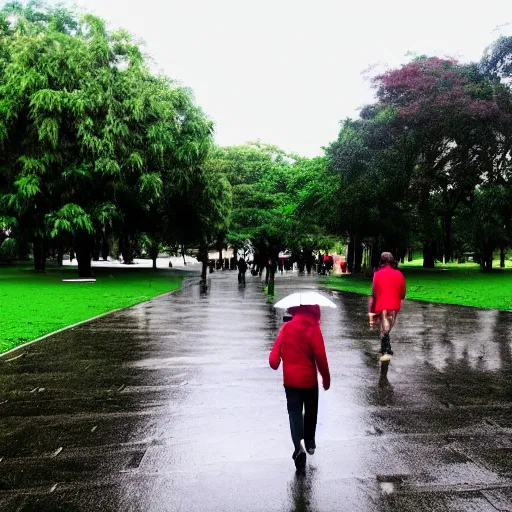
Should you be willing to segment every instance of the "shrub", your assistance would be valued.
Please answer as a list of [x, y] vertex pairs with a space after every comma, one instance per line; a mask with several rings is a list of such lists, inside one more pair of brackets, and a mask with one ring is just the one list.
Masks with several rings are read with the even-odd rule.
[[12, 238], [6, 238], [0, 246], [0, 261], [12, 261], [17, 259], [18, 253], [18, 245], [16, 239]]

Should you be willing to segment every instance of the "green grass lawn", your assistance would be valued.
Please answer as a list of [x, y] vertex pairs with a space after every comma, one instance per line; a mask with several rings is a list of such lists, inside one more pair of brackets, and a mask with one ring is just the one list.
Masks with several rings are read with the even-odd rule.
[[49, 333], [106, 312], [140, 303], [160, 294], [181, 288], [182, 276], [173, 271], [159, 270], [155, 272], [150, 269], [128, 269], [94, 268], [97, 281], [93, 283], [64, 283], [60, 279], [76, 277], [76, 269], [50, 269], [44, 274], [37, 274], [27, 267], [6, 267], [0, 269], [0, 353]]
[[[480, 266], [472, 262], [468, 262], [463, 264], [457, 263], [438, 264], [436, 267], [440, 269], [470, 270], [478, 270]], [[423, 258], [417, 256], [410, 262], [406, 261], [400, 264], [401, 269], [413, 267], [416, 268], [422, 268], [423, 264]], [[505, 259], [505, 269], [512, 268], [512, 260]], [[500, 265], [500, 261], [495, 259], [493, 262], [494, 269], [499, 270]]]
[[[512, 271], [508, 269], [497, 269], [490, 273], [481, 273], [478, 265], [471, 263], [466, 264], [448, 264], [435, 269], [427, 269], [419, 268], [413, 265], [401, 265], [400, 269], [404, 274], [407, 284], [407, 298], [431, 302], [454, 304], [469, 306], [512, 310]], [[347, 275], [324, 278], [323, 282], [326, 287], [337, 290], [366, 294], [371, 294], [371, 279], [367, 277]]]

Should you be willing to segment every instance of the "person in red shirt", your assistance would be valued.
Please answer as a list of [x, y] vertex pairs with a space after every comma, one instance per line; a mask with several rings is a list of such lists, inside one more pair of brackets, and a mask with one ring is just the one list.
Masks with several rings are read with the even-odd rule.
[[282, 326], [269, 356], [269, 363], [272, 369], [277, 370], [282, 359], [283, 363], [283, 373], [292, 441], [294, 445], [294, 451], [292, 457], [299, 472], [304, 471], [306, 464], [306, 454], [301, 443], [303, 438], [307, 452], [311, 455], [315, 453], [316, 446], [315, 437], [317, 420], [318, 402], [318, 380], [317, 371], [321, 374], [323, 381], [323, 386], [326, 391], [330, 388], [330, 374], [323, 337], [320, 328], [320, 309], [318, 305], [303, 305], [287, 309], [293, 318]]
[[333, 265], [334, 261], [332, 256], [326, 253], [324, 256], [324, 265], [325, 273], [329, 275], [333, 268]]
[[393, 355], [390, 340], [390, 332], [395, 324], [397, 315], [400, 310], [402, 301], [405, 297], [406, 293], [406, 285], [404, 276], [399, 270], [395, 268], [395, 261], [393, 255], [389, 252], [382, 252], [380, 260], [379, 269], [374, 273], [372, 291], [372, 295], [369, 301], [369, 306], [370, 328], [376, 324], [380, 325], [381, 345], [380, 351], [382, 355], [386, 354]]

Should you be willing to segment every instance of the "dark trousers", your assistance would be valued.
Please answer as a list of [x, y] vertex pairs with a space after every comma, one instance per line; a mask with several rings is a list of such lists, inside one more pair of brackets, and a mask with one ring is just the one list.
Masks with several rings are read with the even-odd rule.
[[239, 284], [246, 284], [245, 275], [246, 275], [246, 271], [239, 270], [238, 279]]
[[287, 408], [289, 416], [291, 434], [296, 453], [301, 450], [301, 440], [304, 439], [306, 447], [307, 448], [315, 445], [315, 436], [317, 420], [318, 404], [318, 398], [319, 394], [318, 387], [302, 389], [285, 386], [285, 390], [287, 399]]

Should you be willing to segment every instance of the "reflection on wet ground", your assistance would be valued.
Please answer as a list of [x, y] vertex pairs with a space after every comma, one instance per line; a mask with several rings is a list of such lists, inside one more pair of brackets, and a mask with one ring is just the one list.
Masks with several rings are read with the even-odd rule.
[[[367, 328], [366, 297], [349, 294], [333, 294], [339, 308], [323, 312], [322, 324], [332, 375], [332, 389], [320, 395], [317, 453], [308, 459], [307, 474], [295, 476], [281, 373], [268, 369], [267, 357], [283, 318], [268, 304], [258, 278], [249, 278], [246, 289], [238, 288], [235, 272], [213, 274], [208, 293], [202, 293], [192, 277], [183, 290], [75, 328], [24, 348], [0, 360], [0, 510], [239, 511], [409, 511], [512, 510], [512, 352], [511, 343], [512, 315], [506, 312], [406, 302], [391, 338], [395, 355], [387, 369], [378, 363], [378, 333]], [[296, 289], [317, 287], [313, 277], [278, 276], [278, 299]]]

